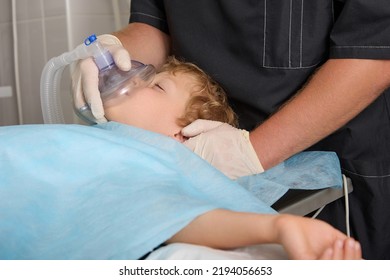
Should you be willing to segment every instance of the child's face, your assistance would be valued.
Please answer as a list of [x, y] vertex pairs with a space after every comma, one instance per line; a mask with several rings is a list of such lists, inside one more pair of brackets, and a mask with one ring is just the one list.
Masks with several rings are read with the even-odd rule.
[[182, 117], [185, 111], [185, 106], [190, 96], [190, 90], [194, 83], [191, 76], [187, 74], [183, 74], [179, 73], [174, 75], [166, 72], [163, 72], [156, 75], [151, 84], [147, 87], [135, 90], [118, 104], [112, 105], [105, 109], [105, 115], [109, 120], [123, 123], [148, 130], [175, 138], [180, 141], [183, 141], [180, 131], [182, 127], [178, 126], [176, 122], [179, 117]]

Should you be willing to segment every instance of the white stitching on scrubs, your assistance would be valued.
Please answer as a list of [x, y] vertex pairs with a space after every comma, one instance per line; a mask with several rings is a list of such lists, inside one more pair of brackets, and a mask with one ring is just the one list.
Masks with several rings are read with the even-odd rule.
[[289, 67], [273, 66], [267, 66], [263, 65], [264, 68], [275, 69], [288, 69], [292, 70], [299, 69], [306, 69], [315, 67], [319, 65], [321, 63], [320, 62], [313, 64], [314, 65], [299, 67]]
[[333, 48], [364, 48], [379, 49], [385, 49], [390, 48], [390, 46], [333, 46]]
[[289, 67], [291, 67], [291, 39], [292, 33], [291, 35], [292, 31], [292, 0], [290, 0], [290, 4], [289, 9], [290, 7], [289, 22], [289, 39], [288, 43], [289, 47], [289, 55], [288, 53], [289, 59]]
[[135, 12], [131, 14], [134, 15], [141, 15], [156, 19], [160, 20], [161, 21], [165, 21], [164, 19], [151, 15], [143, 13], [138, 12]]
[[357, 176], [367, 178], [385, 178], [390, 177], [390, 174], [382, 175], [378, 176], [374, 175], [364, 175], [353, 172], [348, 170], [344, 168], [340, 168], [344, 171]]
[[304, 10], [304, 0], [302, 0], [301, 3], [301, 28], [300, 33], [301, 31], [300, 38], [300, 67], [302, 67], [303, 60], [302, 62], [303, 56], [303, 26]]
[[267, 0], [265, 0], [264, 3], [264, 27], [263, 38], [264, 42], [263, 51], [263, 67], [267, 67], [265, 66], [266, 50], [266, 29], [267, 23], [266, 25], [267, 20], [266, 22], [267, 14]]

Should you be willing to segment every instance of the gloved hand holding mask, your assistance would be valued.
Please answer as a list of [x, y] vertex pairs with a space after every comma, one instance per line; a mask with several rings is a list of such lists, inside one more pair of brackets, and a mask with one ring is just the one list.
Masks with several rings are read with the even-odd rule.
[[189, 139], [183, 143], [194, 152], [218, 169], [231, 179], [235, 179], [239, 177], [260, 173], [264, 171], [262, 166], [249, 139], [249, 132], [245, 130], [235, 128], [226, 123], [216, 121], [204, 120], [197, 120], [182, 129], [182, 134]]
[[[72, 87], [75, 107], [80, 110], [82, 108], [87, 104], [91, 107], [92, 114], [98, 123], [106, 122], [107, 121], [104, 116], [104, 110], [98, 87], [99, 82], [98, 75], [98, 69], [92, 58], [86, 58], [88, 59], [81, 60], [76, 63], [75, 68], [72, 74]], [[130, 56], [126, 49], [122, 47], [120, 40], [116, 36], [108, 34], [98, 36], [98, 40], [110, 51], [118, 68], [124, 71], [130, 70], [131, 64]]]

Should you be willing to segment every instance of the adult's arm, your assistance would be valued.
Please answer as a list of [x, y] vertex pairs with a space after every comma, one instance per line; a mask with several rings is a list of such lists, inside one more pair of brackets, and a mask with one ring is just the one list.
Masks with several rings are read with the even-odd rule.
[[386, 89], [390, 86], [390, 60], [337, 59], [330, 59], [316, 72], [302, 90], [298, 93], [277, 112], [266, 121], [250, 133], [250, 140], [264, 168], [267, 169], [281, 162], [296, 153], [304, 150], [335, 131], [352, 119], [370, 104]]
[[158, 68], [165, 62], [167, 57], [170, 53], [170, 39], [167, 34], [152, 26], [142, 23], [131, 23], [123, 29], [113, 33], [121, 42], [128, 51], [132, 59], [140, 61], [146, 64], [151, 64]]

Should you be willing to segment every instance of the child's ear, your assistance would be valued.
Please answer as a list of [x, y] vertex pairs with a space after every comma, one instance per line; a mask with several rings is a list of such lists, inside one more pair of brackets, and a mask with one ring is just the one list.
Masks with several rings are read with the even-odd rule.
[[182, 143], [187, 140], [188, 140], [188, 138], [184, 136], [181, 132], [180, 130], [179, 132], [175, 133], [173, 137], [173, 138]]

